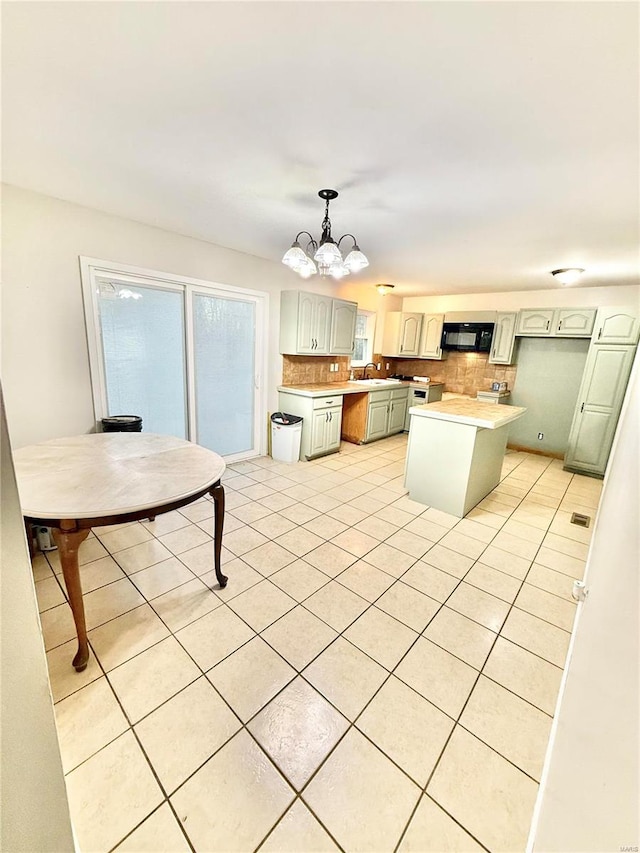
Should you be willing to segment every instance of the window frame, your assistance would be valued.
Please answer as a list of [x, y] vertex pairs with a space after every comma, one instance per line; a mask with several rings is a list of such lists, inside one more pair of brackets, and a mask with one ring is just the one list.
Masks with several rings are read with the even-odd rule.
[[[363, 367], [367, 364], [372, 362], [374, 351], [374, 346], [377, 318], [377, 312], [358, 308], [357, 313], [357, 318], [362, 316], [366, 317], [367, 327], [367, 336], [366, 340], [370, 341], [370, 345], [367, 352], [364, 360], [355, 360], [352, 355], [350, 366], [354, 368]], [[363, 340], [356, 335], [354, 340]], [[357, 319], [356, 320], [356, 331], [357, 329]]]

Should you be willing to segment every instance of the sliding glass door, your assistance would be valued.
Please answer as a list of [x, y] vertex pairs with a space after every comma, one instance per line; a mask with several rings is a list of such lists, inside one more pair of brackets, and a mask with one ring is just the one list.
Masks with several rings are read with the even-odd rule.
[[154, 279], [130, 274], [131, 268], [123, 268], [120, 275], [112, 268], [108, 277], [97, 262], [83, 261], [83, 281], [96, 419], [122, 414], [141, 415], [144, 431], [187, 438], [232, 460], [250, 457], [265, 451], [260, 442], [264, 436], [262, 386], [266, 316], [266, 294], [169, 277]]

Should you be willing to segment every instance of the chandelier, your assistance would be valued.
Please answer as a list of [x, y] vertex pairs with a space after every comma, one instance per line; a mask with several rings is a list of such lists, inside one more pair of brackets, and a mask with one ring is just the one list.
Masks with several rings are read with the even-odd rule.
[[[308, 231], [299, 231], [291, 247], [283, 257], [282, 262], [305, 279], [317, 273], [323, 276], [331, 276], [335, 279], [340, 279], [351, 273], [356, 273], [370, 265], [367, 258], [360, 250], [353, 234], [345, 234], [336, 242], [331, 235], [331, 223], [329, 217], [329, 202], [338, 197], [338, 192], [332, 189], [323, 189], [318, 192], [319, 197], [325, 200], [325, 214], [322, 224], [322, 234], [319, 244]], [[346, 238], [351, 238], [354, 245], [343, 260], [339, 244]], [[303, 234], [310, 238], [304, 249], [298, 241]]]

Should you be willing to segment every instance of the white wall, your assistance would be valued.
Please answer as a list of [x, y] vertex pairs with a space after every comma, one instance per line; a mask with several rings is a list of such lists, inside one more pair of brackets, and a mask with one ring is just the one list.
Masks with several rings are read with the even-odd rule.
[[639, 634], [639, 472], [640, 365], [636, 359], [606, 476], [585, 578], [589, 593], [579, 614], [569, 654], [566, 674], [540, 791], [536, 822], [532, 830], [533, 850], [548, 853], [600, 853], [604, 851], [637, 850], [640, 840], [639, 731], [640, 721]]
[[0, 850], [15, 853], [63, 853], [74, 849], [65, 785], [55, 726], [53, 708], [35, 593], [7, 431], [4, 408], [2, 404], [0, 445], [2, 508], [0, 534], [2, 571], [0, 575], [2, 696], [1, 701], [2, 741]]
[[277, 407], [276, 387], [280, 383], [282, 359], [278, 351], [280, 290], [301, 289], [334, 294], [336, 285], [322, 282], [304, 282], [280, 264], [90, 209], [5, 185], [2, 200], [3, 228], [2, 373], [9, 426], [14, 448], [61, 436], [85, 433], [92, 429], [94, 422], [78, 256], [82, 255], [220, 283], [266, 291], [270, 294], [267, 406], [271, 412]]

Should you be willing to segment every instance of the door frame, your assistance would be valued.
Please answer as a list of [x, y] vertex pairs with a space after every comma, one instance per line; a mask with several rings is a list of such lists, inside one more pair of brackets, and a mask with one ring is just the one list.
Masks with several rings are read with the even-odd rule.
[[92, 396], [96, 431], [108, 411], [101, 331], [98, 307], [98, 288], [100, 281], [106, 278], [115, 278], [124, 283], [180, 292], [184, 294], [183, 316], [185, 351], [186, 426], [188, 439], [197, 443], [195, 408], [195, 391], [192, 302], [191, 295], [198, 292], [208, 295], [254, 302], [256, 307], [254, 396], [254, 446], [251, 450], [226, 456], [229, 463], [265, 454], [267, 438], [264, 428], [266, 408], [266, 392], [269, 296], [268, 292], [188, 277], [79, 255]]

